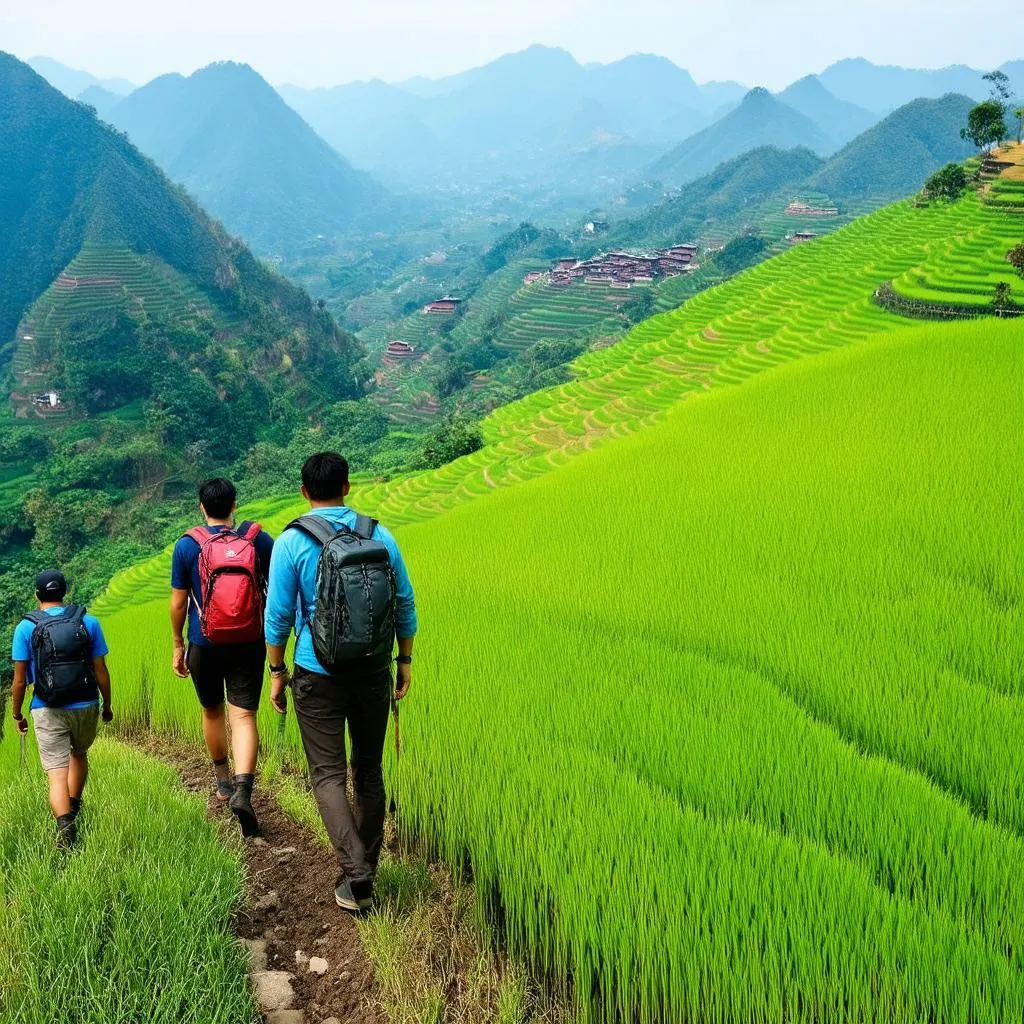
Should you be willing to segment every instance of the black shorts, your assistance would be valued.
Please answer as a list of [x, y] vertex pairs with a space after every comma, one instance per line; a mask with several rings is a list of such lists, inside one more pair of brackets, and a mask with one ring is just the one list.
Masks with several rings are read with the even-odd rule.
[[242, 709], [252, 711], [258, 710], [263, 685], [266, 651], [263, 643], [212, 647], [189, 646], [186, 659], [190, 674], [201, 704], [204, 708], [211, 709], [221, 706], [226, 698], [229, 704]]

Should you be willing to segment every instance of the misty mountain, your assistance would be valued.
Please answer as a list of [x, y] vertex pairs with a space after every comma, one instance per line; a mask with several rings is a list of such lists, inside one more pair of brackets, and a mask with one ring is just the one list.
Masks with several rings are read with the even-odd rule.
[[421, 106], [416, 98], [380, 80], [344, 86], [306, 90], [293, 86], [282, 86], [278, 91], [285, 101], [294, 109], [336, 150], [358, 167], [395, 180], [402, 180], [403, 161], [413, 159], [417, 168], [433, 167], [441, 158], [441, 144], [421, 119]]
[[794, 83], [777, 95], [777, 99], [809, 118], [830, 138], [840, 145], [845, 144], [880, 120], [878, 116], [854, 104], [838, 99], [824, 87], [817, 76], [808, 75]]
[[[938, 69], [915, 69], [876, 65], [862, 58], [840, 60], [818, 76], [826, 89], [838, 98], [883, 115], [917, 98], [937, 99], [949, 94], [961, 94], [978, 101], [989, 96], [990, 85], [981, 78], [985, 71], [959, 65]], [[1001, 69], [1015, 81], [1018, 93], [1024, 92], [1024, 62], [1018, 61], [1004, 65]]]
[[[301, 328], [312, 344], [332, 345], [336, 330], [329, 317], [322, 316], [305, 293], [269, 271], [237, 240], [230, 237], [121, 134], [101, 122], [87, 107], [66, 98], [29, 67], [8, 54], [0, 53], [0, 139], [0, 149], [7, 157], [0, 164], [0, 235], [6, 242], [0, 249], [0, 339], [10, 339], [20, 318], [68, 264], [87, 246], [130, 249], [142, 260], [159, 261], [163, 277], [187, 280], [235, 323], [236, 345], [267, 327], [271, 336], [284, 338]], [[244, 322], [251, 314], [260, 315], [262, 327]], [[117, 311], [103, 308], [97, 312], [109, 315]], [[338, 335], [339, 344], [350, 344]]]
[[78, 100], [93, 107], [101, 119], [109, 121], [111, 112], [125, 98], [99, 85], [91, 85], [77, 96]]
[[127, 80], [119, 78], [100, 79], [87, 72], [69, 67], [45, 56], [30, 58], [27, 63], [54, 87], [58, 89], [70, 98], [76, 98], [83, 92], [93, 86], [98, 86], [119, 96], [125, 96], [134, 90], [135, 85]]
[[254, 70], [245, 65], [222, 63], [206, 67], [187, 78], [176, 74], [162, 76], [131, 94], [111, 111], [110, 120], [230, 229], [263, 252], [318, 236], [335, 234], [373, 217], [384, 200], [384, 191], [366, 174], [356, 170], [309, 127]]
[[961, 161], [973, 152], [973, 148], [959, 138], [959, 132], [974, 101], [966, 96], [951, 94], [938, 99], [917, 99], [903, 106], [851, 142], [809, 179], [810, 187], [827, 194], [834, 200], [894, 198], [910, 194], [919, 189], [928, 175], [950, 161]]
[[757, 88], [750, 91], [736, 109], [718, 121], [693, 135], [648, 167], [645, 177], [672, 185], [678, 185], [695, 180], [725, 161], [762, 146], [771, 146], [783, 150], [803, 147], [821, 155], [835, 151], [835, 142], [809, 118], [776, 99], [765, 89]]
[[565, 50], [536, 46], [477, 68], [439, 80], [415, 79], [393, 86], [379, 81], [312, 90], [283, 85], [281, 95], [331, 144], [360, 167], [401, 188], [418, 187], [439, 180], [481, 183], [514, 180], [539, 180], [554, 174], [579, 174], [584, 166], [598, 173], [617, 175], [642, 166], [656, 152], [708, 123], [715, 109], [743, 88], [733, 83], [696, 84], [688, 73], [664, 58], [639, 54], [608, 65], [581, 65]]

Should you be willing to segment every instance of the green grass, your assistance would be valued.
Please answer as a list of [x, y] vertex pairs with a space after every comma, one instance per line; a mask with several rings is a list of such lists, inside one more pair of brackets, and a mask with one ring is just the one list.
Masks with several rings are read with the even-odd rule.
[[45, 801], [45, 783], [33, 744], [29, 743], [26, 767], [18, 766], [18, 739], [9, 733], [0, 744], [0, 1019], [21, 1024], [152, 1022], [156, 1024], [251, 1024], [257, 1017], [247, 986], [245, 953], [231, 935], [230, 917], [243, 889], [240, 854], [224, 847], [202, 801], [183, 792], [173, 770], [122, 746], [101, 740], [93, 749], [79, 848], [68, 856], [56, 851], [54, 822]]
[[[518, 488], [508, 488], [401, 534], [419, 589], [425, 634], [417, 662], [416, 690], [403, 718], [404, 758], [396, 780], [403, 827], [456, 864], [468, 860], [486, 906], [500, 906], [506, 941], [546, 977], [575, 977], [581, 1019], [681, 1020], [1004, 1021], [1024, 1013], [1024, 898], [1017, 883], [1024, 827], [1020, 780], [1021, 582], [1014, 563], [1024, 542], [1016, 474], [1022, 461], [1024, 361], [1014, 325], [984, 323], [914, 329], [789, 367], [675, 409], [658, 425]], [[194, 699], [149, 652], [124, 650], [145, 626], [143, 612], [128, 612], [108, 623], [119, 673], [132, 676], [130, 657], [149, 658], [169, 724], [194, 729]]]
[[[999, 208], [992, 198], [1000, 188], [1024, 185], [1024, 183], [996, 181], [984, 202], [972, 192], [957, 204], [962, 216], [958, 232], [933, 249], [925, 261], [900, 275], [893, 282], [894, 291], [905, 297], [934, 303], [977, 307], [981, 310], [990, 305], [996, 284], [1003, 282], [1011, 286], [1013, 298], [1024, 305], [1024, 283], [1006, 260], [1007, 251], [1024, 239], [1024, 216]], [[1024, 190], [1012, 187], [1009, 193], [1024, 203]]]
[[[678, 403], [713, 389], [735, 385], [773, 366], [847, 345], [905, 322], [875, 305], [871, 298], [878, 286], [935, 259], [976, 221], [976, 200], [969, 198], [955, 204], [918, 208], [909, 201], [897, 203], [856, 221], [833, 234], [789, 250], [723, 284], [692, 297], [679, 308], [642, 323], [614, 346], [588, 353], [573, 364], [577, 379], [494, 411], [482, 424], [487, 443], [482, 450], [439, 470], [410, 475], [380, 484], [361, 483], [355, 495], [361, 505], [385, 522], [397, 526], [430, 518], [500, 488], [539, 476], [596, 447], [654, 424]], [[167, 555], [131, 569], [123, 587], [119, 576], [96, 607], [107, 613], [121, 607], [140, 585], [148, 595], [164, 591]], [[268, 525], [283, 527], [300, 505], [286, 502]], [[1024, 222], [1012, 215], [1001, 214], [1012, 230]]]
[[[948, 207], [898, 204], [770, 261], [640, 326], [618, 345], [581, 358], [577, 380], [498, 411], [486, 421], [487, 447], [438, 471], [354, 489], [353, 503], [395, 523], [418, 589], [424, 632], [403, 725], [403, 763], [391, 772], [406, 833], [427, 839], [451, 863], [469, 863], [483, 905], [513, 951], [547, 979], [571, 979], [581, 1020], [1004, 1022], [1024, 1013], [1024, 901], [1017, 878], [1024, 848], [1020, 663], [1024, 660], [1019, 555], [1024, 539], [1020, 498], [1024, 356], [1017, 323], [908, 326], [870, 301], [877, 284], [923, 265], [966, 229], [975, 213], [970, 199]], [[163, 730], [195, 733], [192, 690], [169, 676], [169, 650], [138, 639], [165, 632], [166, 559], [152, 560], [115, 579], [99, 604], [129, 706]], [[248, 512], [278, 530], [297, 508], [285, 498]], [[301, 759], [292, 719], [278, 756]]]

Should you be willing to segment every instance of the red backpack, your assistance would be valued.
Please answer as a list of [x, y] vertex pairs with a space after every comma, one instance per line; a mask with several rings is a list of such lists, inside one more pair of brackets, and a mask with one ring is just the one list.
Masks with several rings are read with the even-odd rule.
[[251, 523], [243, 534], [227, 529], [212, 534], [202, 527], [193, 528], [186, 534], [200, 545], [198, 568], [202, 593], [200, 624], [203, 637], [212, 645], [230, 645], [260, 642], [263, 637], [263, 617], [265, 598], [265, 586], [254, 541], [262, 529], [259, 523]]

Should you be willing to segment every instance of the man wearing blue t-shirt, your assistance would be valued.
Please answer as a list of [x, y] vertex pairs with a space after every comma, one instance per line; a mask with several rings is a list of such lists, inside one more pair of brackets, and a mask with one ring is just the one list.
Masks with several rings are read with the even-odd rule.
[[[108, 724], [112, 719], [110, 678], [105, 659], [108, 649], [98, 620], [79, 607], [63, 603], [69, 586], [61, 572], [44, 572], [35, 580], [39, 611], [21, 621], [15, 631], [12, 646], [14, 681], [12, 687], [12, 714], [19, 732], [24, 735], [29, 730], [22, 709], [27, 686], [33, 685], [33, 695], [30, 707], [41, 763], [48, 776], [50, 805], [57, 822], [59, 843], [66, 848], [74, 845], [77, 837], [77, 821], [88, 772], [88, 750], [94, 741], [100, 716]], [[104, 706], [100, 713], [100, 696]]]
[[[413, 587], [400, 549], [388, 529], [371, 521], [370, 537], [385, 548], [394, 579], [394, 635], [386, 651], [355, 665], [342, 675], [331, 675], [316, 657], [311, 626], [316, 613], [321, 545], [300, 529], [286, 529], [275, 545], [270, 570], [265, 629], [271, 677], [271, 703], [281, 715], [286, 711], [286, 688], [291, 685], [301, 738], [308, 762], [313, 793], [342, 871], [335, 888], [337, 906], [356, 913], [372, 906], [373, 886], [383, 842], [386, 805], [382, 760], [391, 700], [402, 700], [410, 689], [413, 646], [418, 624]], [[359, 529], [359, 516], [346, 502], [350, 491], [348, 462], [336, 451], [312, 455], [302, 467], [302, 495], [311, 505], [311, 515], [324, 519], [334, 531]], [[290, 677], [284, 659], [290, 633], [295, 632], [294, 679]], [[346, 725], [349, 733], [354, 801], [348, 800], [347, 785]], [[398, 649], [395, 683], [392, 678], [391, 663], [394, 643]]]

